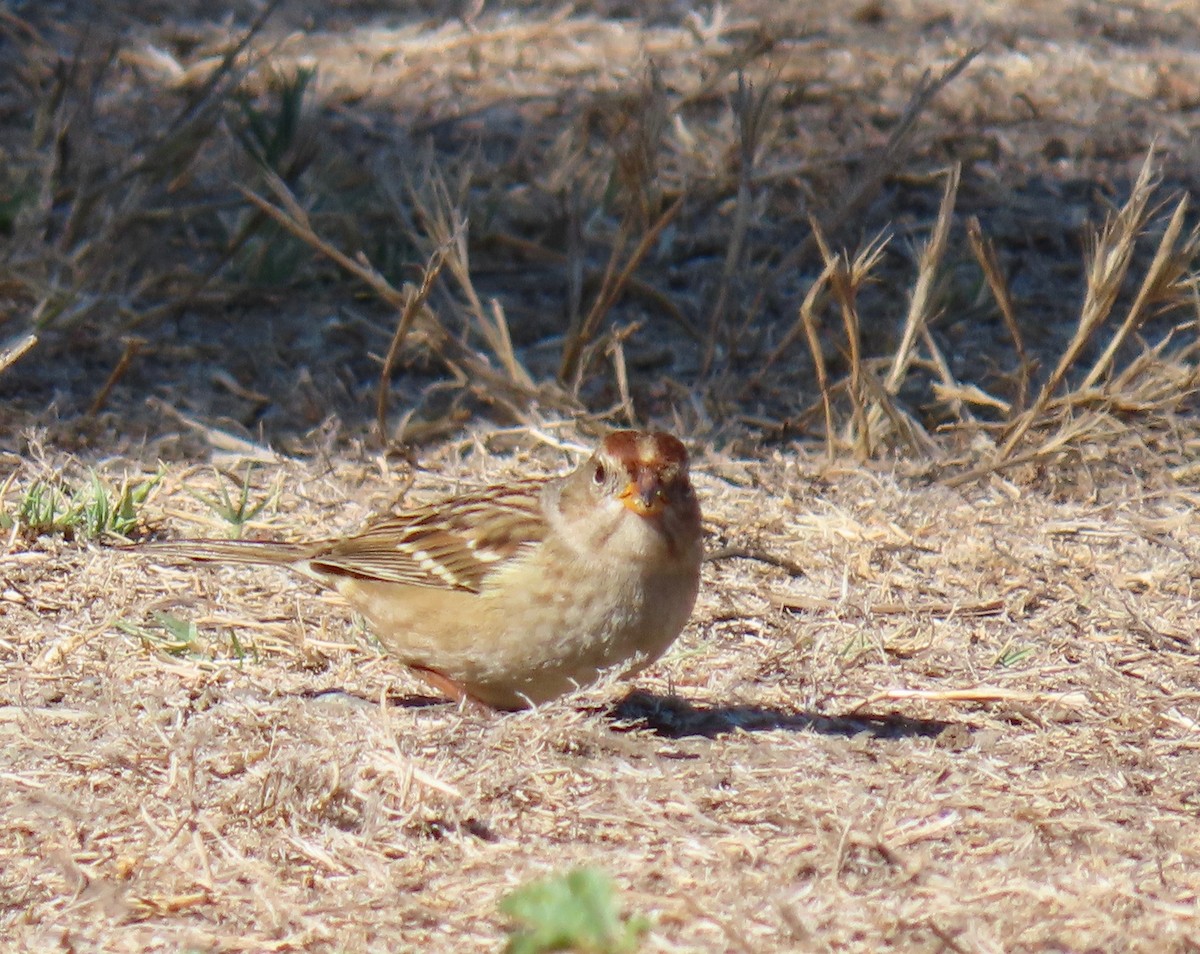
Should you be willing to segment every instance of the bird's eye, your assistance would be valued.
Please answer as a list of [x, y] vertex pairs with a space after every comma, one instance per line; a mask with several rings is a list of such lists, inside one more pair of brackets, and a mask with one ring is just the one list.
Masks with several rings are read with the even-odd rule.
[[607, 475], [606, 470], [603, 464], [597, 463], [594, 470], [593, 479], [595, 484], [599, 485], [604, 483]]

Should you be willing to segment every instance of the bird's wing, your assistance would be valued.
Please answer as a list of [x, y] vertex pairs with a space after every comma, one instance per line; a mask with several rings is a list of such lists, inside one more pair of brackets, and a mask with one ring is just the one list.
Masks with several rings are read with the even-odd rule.
[[315, 545], [305, 555], [304, 563], [317, 574], [480, 592], [488, 576], [509, 560], [544, 540], [547, 527], [540, 500], [541, 481], [529, 481], [518, 485], [493, 487], [380, 520], [352, 536]]

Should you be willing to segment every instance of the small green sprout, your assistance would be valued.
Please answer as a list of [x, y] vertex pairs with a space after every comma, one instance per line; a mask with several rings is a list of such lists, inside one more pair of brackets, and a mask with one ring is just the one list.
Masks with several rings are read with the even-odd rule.
[[195, 623], [166, 613], [154, 612], [153, 617], [156, 627], [148, 627], [122, 620], [115, 623], [116, 627], [122, 631], [141, 640], [147, 647], [176, 656], [182, 656], [191, 653], [194, 649], [198, 635], [198, 630]]
[[[246, 468], [236, 499], [232, 497], [223, 482], [219, 482], [216, 496], [189, 490], [187, 492], [195, 499], [206, 505], [218, 516], [231, 526], [235, 538], [240, 537], [246, 524], [255, 519], [277, 497], [274, 492], [252, 505], [250, 481], [254, 466], [251, 462]], [[232, 481], [232, 476], [226, 475]]]
[[621, 919], [611, 879], [601, 871], [582, 868], [519, 888], [500, 901], [500, 911], [521, 924], [510, 933], [504, 954], [546, 954], [553, 951], [573, 951], [582, 954], [627, 954], [636, 950], [641, 936], [649, 930], [649, 920], [639, 916]]

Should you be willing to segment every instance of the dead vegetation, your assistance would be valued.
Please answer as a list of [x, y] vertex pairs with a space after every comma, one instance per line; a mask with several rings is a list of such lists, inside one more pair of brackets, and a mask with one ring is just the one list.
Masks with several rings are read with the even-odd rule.
[[[518, 886], [584, 865], [612, 874], [639, 950], [1193, 950], [1200, 946], [1197, 803], [1200, 673], [1196, 666], [1197, 232], [1194, 222], [1197, 55], [1182, 38], [1200, 28], [1191, 4], [869, 2], [845, 11], [814, 3], [625, 10], [610, 2], [397, 14], [363, 3], [246, 5], [218, 24], [180, 0], [155, 27], [115, 9], [87, 21], [68, 4], [3, 13], [0, 346], [0, 816], [0, 938], [18, 950], [498, 950], [510, 927], [500, 901]], [[151, 568], [107, 545], [118, 533], [324, 535], [458, 486], [564, 469], [602, 426], [629, 421], [669, 426], [695, 447], [712, 554], [695, 619], [669, 658], [629, 689], [607, 685], [530, 713], [491, 718], [428, 700], [333, 600], [281, 574]]]

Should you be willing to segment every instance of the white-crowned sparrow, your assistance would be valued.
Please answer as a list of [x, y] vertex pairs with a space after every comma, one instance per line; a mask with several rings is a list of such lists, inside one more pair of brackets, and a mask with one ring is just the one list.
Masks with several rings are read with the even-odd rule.
[[550, 700], [615, 668], [631, 675], [660, 657], [686, 624], [697, 594], [702, 556], [701, 512], [689, 479], [687, 451], [677, 438], [662, 432], [619, 431], [608, 434], [592, 457], [572, 473], [556, 478], [493, 486], [378, 520], [356, 535], [307, 543], [258, 541], [184, 540], [143, 544], [141, 548], [157, 558], [282, 565], [331, 587], [367, 618], [385, 648], [453, 699], [470, 698], [496, 708], [521, 708]]

